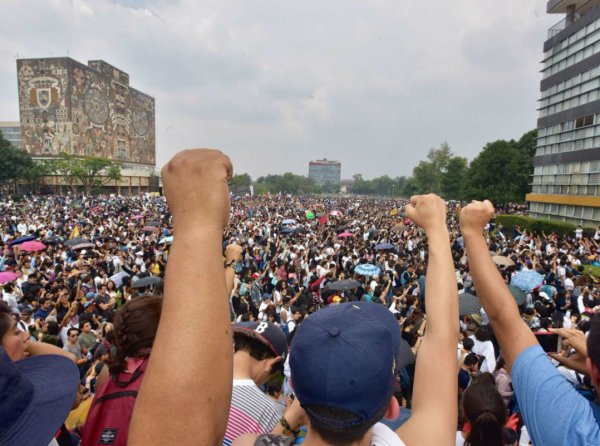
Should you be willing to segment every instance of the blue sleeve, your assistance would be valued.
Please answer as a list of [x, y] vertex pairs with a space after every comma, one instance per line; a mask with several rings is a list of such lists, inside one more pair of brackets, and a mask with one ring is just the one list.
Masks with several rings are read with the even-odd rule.
[[592, 411], [589, 401], [579, 394], [572, 385], [563, 378], [552, 364], [548, 356], [538, 344], [528, 348], [519, 354], [511, 370], [511, 375], [514, 391], [528, 431], [534, 445], [543, 446], [586, 445], [600, 445], [600, 429]]

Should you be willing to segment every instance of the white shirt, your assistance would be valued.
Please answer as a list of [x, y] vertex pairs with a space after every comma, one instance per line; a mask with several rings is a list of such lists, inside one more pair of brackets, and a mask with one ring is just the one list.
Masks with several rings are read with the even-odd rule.
[[469, 337], [474, 341], [472, 352], [478, 355], [485, 357], [480, 369], [481, 373], [488, 372], [494, 372], [496, 365], [496, 361], [494, 349], [492, 342], [488, 341], [482, 342], [476, 339], [474, 335]]

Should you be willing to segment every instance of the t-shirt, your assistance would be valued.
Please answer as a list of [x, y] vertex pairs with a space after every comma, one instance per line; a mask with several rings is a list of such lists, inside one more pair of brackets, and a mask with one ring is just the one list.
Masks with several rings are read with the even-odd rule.
[[406, 446], [403, 442], [394, 431], [393, 431], [383, 423], [376, 423], [372, 429], [371, 440], [369, 444], [372, 446]]
[[232, 398], [226, 432], [222, 445], [225, 446], [230, 446], [233, 441], [242, 435], [249, 433], [264, 434], [269, 433], [276, 426], [279, 421], [280, 417], [274, 404], [256, 385], [251, 379], [233, 379]]
[[458, 373], [458, 387], [464, 391], [468, 386], [470, 382], [471, 378], [468, 372], [465, 370], [461, 368]]
[[547, 446], [560, 445], [600, 445], [600, 427], [594, 416], [589, 401], [577, 392], [574, 387], [565, 380], [552, 364], [547, 355], [539, 345], [534, 345], [521, 352], [515, 361], [511, 371], [512, 384], [530, 436], [534, 444]]

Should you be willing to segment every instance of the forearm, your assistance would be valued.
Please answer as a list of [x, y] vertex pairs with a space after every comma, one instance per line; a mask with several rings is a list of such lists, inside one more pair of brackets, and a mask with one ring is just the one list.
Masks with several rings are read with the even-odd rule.
[[[221, 232], [215, 229], [203, 231], [188, 226], [175, 238], [168, 263], [161, 320], [146, 374], [131, 422], [130, 445], [162, 443], [185, 445], [219, 444], [224, 435], [231, 396], [232, 366], [232, 338], [227, 297], [227, 290], [221, 253]], [[191, 438], [185, 434], [189, 427], [189, 419], [202, 420], [206, 429]], [[151, 420], [164, 420], [153, 424]], [[164, 387], [166, 381], [172, 384]], [[164, 426], [170, 426], [166, 432]]]
[[40, 342], [29, 342], [27, 349], [29, 356], [48, 355], [50, 354], [55, 355], [63, 356], [73, 361], [73, 362], [77, 362], [75, 355], [54, 345], [46, 343]]

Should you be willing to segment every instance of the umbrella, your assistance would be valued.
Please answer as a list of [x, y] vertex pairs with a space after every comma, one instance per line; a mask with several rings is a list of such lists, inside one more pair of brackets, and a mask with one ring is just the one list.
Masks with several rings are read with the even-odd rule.
[[279, 230], [280, 234], [291, 234], [295, 232], [295, 230], [291, 228], [287, 227], [285, 227]]
[[459, 315], [461, 316], [471, 314], [479, 314], [482, 307], [481, 303], [477, 297], [469, 293], [462, 293], [458, 295], [459, 301]]
[[111, 236], [105, 235], [102, 235], [94, 237], [94, 240], [99, 241], [106, 241], [115, 240], [115, 238]]
[[163, 237], [159, 242], [159, 244], [170, 243], [173, 241], [173, 236]]
[[159, 228], [158, 228], [154, 226], [143, 226], [141, 230], [145, 232], [159, 232]]
[[375, 246], [376, 251], [377, 250], [390, 250], [394, 249], [394, 245], [393, 245], [389, 243], [381, 243]]
[[282, 223], [283, 225], [294, 224], [296, 223], [296, 220], [292, 219], [286, 219], [282, 221]]
[[360, 264], [355, 267], [354, 272], [361, 275], [366, 276], [374, 276], [379, 274], [381, 270], [378, 266], [371, 264]]
[[114, 285], [118, 288], [121, 286], [125, 277], [130, 277], [129, 274], [124, 271], [122, 271], [117, 273], [110, 277], [110, 280], [116, 284]]
[[74, 239], [70, 239], [63, 243], [67, 246], [74, 246], [85, 243], [90, 243], [90, 241], [86, 239], [82, 238], [72, 238]]
[[147, 226], [158, 227], [160, 227], [160, 222], [156, 221], [151, 221], [147, 223]]
[[96, 246], [92, 243], [88, 243], [90, 242], [86, 243], [81, 243], [77, 245], [71, 246], [71, 249], [76, 250], [88, 248], [93, 248]]
[[305, 216], [306, 214], [306, 218], [310, 220], [310, 219], [314, 219], [315, 217], [314, 213], [310, 211], [306, 211]]
[[37, 239], [37, 237], [32, 235], [28, 235], [26, 236], [20, 237], [16, 239], [12, 240], [8, 242], [8, 245], [11, 246], [17, 245], [25, 242]]
[[534, 271], [530, 270], [524, 270], [514, 275], [511, 279], [511, 285], [514, 285], [526, 292], [528, 292], [540, 286], [543, 282], [544, 276]]
[[20, 274], [12, 272], [0, 272], [0, 284], [5, 284], [15, 280], [19, 277], [20, 277]]
[[142, 214], [137, 214], [139, 215], [135, 215], [130, 219], [134, 220], [138, 220], [144, 217], [144, 215]]
[[326, 289], [338, 291], [342, 291], [356, 288], [360, 286], [360, 282], [353, 279], [346, 279], [342, 280], [338, 280], [327, 284]]
[[337, 237], [340, 238], [344, 238], [351, 237], [354, 235], [351, 233], [346, 231], [346, 232], [339, 233]]
[[515, 264], [510, 258], [503, 256], [502, 256], [497, 255], [492, 257], [493, 262], [498, 266], [506, 267], [510, 266], [514, 266]]
[[51, 236], [44, 239], [44, 242], [48, 244], [63, 243], [64, 241], [65, 240], [60, 237], [56, 236]]
[[162, 283], [162, 279], [160, 277], [152, 276], [147, 276], [149, 277], [144, 277], [132, 283], [131, 286], [133, 288], [141, 288], [152, 285]]
[[21, 244], [19, 246], [22, 251], [30, 252], [41, 251], [45, 249], [46, 245], [38, 241], [31, 240], [33, 241], [28, 241]]
[[340, 217], [343, 216], [342, 212], [338, 210], [334, 210], [330, 211], [329, 215], [334, 216]]
[[393, 227], [392, 226], [392, 231], [399, 232], [403, 232], [406, 228], [407, 227], [401, 224], [398, 224]]
[[526, 297], [524, 292], [519, 288], [513, 285], [508, 285], [508, 288], [513, 297], [515, 301], [519, 306], [524, 304], [526, 300]]

